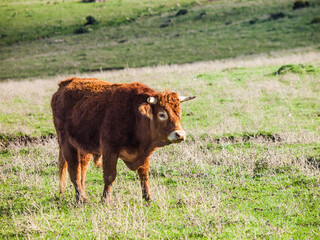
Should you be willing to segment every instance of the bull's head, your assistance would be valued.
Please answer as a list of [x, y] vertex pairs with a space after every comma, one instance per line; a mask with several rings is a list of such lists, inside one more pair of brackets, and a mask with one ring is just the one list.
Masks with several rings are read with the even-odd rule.
[[166, 92], [155, 95], [157, 96], [152, 96], [147, 99], [148, 104], [144, 104], [144, 115], [148, 117], [151, 121], [151, 125], [153, 136], [165, 144], [177, 143], [186, 140], [186, 133], [182, 128], [180, 122], [181, 114], [180, 103], [196, 98], [194, 97], [179, 97], [176, 93], [172, 92]]

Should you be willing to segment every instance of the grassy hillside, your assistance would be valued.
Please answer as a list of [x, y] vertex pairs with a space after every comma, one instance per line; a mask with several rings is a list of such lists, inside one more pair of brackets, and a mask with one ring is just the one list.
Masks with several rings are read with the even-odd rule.
[[[11, 78], [15, 79], [53, 75], [65, 73], [71, 74], [86, 72], [133, 67], [151, 66], [165, 64], [184, 63], [233, 57], [258, 53], [268, 53], [279, 50], [306, 47], [310, 47], [319, 50], [320, 34], [320, 22], [314, 21], [320, 14], [320, 2], [311, 0], [309, 7], [293, 10], [293, 0], [273, 1], [255, 1], [251, 0], [243, 1], [214, 1], [210, 2], [185, 0], [180, 1], [139, 1], [139, 4], [131, 1], [109, 1], [105, 3], [53, 2], [49, 4], [45, 2], [22, 2], [18, 4], [7, 1], [1, 3], [0, 14], [6, 17], [0, 19], [0, 59], [1, 63], [0, 70], [2, 80]], [[98, 23], [94, 25], [85, 25], [88, 15], [95, 17]], [[81, 34], [74, 34], [75, 31], [85, 32]], [[179, 10], [184, 10], [184, 14], [178, 14]]]
[[44, 138], [50, 133], [54, 133], [49, 105], [50, 98], [57, 87], [57, 77], [43, 80], [0, 83], [0, 118], [2, 138], [0, 152], [0, 215], [0, 238], [24, 238], [87, 239], [124, 238], [153, 239], [165, 238], [176, 239], [182, 238], [193, 239], [233, 239], [237, 238], [260, 239], [319, 239], [320, 184], [319, 179], [320, 133], [320, 93], [319, 52], [304, 52], [230, 60], [165, 67], [135, 69], [86, 75], [113, 82], [141, 81], [159, 90], [169, 88], [185, 95], [197, 95], [197, 99], [182, 105], [182, 124], [188, 135], [186, 142], [158, 150], [151, 156], [150, 179], [154, 199], [150, 204], [142, 201], [139, 182], [136, 173], [130, 171], [119, 161], [117, 178], [114, 187], [114, 201], [109, 205], [102, 205], [100, 201], [103, 185], [102, 172], [91, 165], [88, 171], [86, 191], [90, 201], [87, 205], [75, 205], [73, 188], [69, 180], [66, 197], [62, 200], [58, 193], [58, 182], [57, 163], [58, 147], [55, 138]]
[[103, 27], [109, 27], [127, 23], [154, 15], [158, 15], [163, 12], [185, 6], [195, 5], [195, 0], [179, 0], [149, 1], [109, 0], [105, 2], [97, 3], [86, 3], [76, 0], [57, 0], [51, 1], [37, 0], [33, 2], [21, 0], [16, 1], [8, 0], [2, 0], [0, 6], [0, 14], [5, 17], [0, 19], [0, 45], [12, 44], [16, 42], [20, 42], [50, 37], [58, 35], [72, 34], [77, 29], [85, 24], [87, 16], [94, 16], [98, 23], [90, 26], [93, 30]]

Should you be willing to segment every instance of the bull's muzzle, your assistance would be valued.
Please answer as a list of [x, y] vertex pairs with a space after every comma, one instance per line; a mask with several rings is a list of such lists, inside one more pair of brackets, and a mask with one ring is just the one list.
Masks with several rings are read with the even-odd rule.
[[168, 137], [169, 141], [174, 142], [174, 143], [184, 141], [186, 139], [186, 135], [185, 131], [181, 130], [174, 130], [176, 131], [172, 131]]

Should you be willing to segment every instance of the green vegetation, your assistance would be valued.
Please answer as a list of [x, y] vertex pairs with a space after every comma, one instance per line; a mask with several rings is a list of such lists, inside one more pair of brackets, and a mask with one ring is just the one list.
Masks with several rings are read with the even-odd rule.
[[[316, 21], [311, 25], [312, 20], [319, 15], [320, 5], [318, 1], [310, 1], [310, 6], [293, 10], [293, 4], [292, 0], [278, 1], [215, 1], [211, 2], [186, 0], [182, 1], [123, 1], [109, 0], [105, 3], [53, 2], [47, 5], [47, 2], [22, 2], [17, 4], [6, 1], [0, 4], [0, 14], [5, 17], [0, 19], [0, 62], [1, 79], [35, 77], [53, 75], [64, 73], [73, 74], [81, 72], [86, 72], [133, 67], [151, 66], [165, 64], [178, 64], [199, 61], [220, 59], [259, 53], [268, 53], [279, 50], [305, 47], [318, 48], [320, 40], [320, 25]], [[98, 20], [96, 24], [87, 24], [87, 16], [91, 16]], [[176, 15], [180, 9], [186, 10], [184, 14]]]
[[[286, 67], [291, 70], [294, 65], [300, 70], [301, 66], [306, 66], [310, 69], [318, 69], [316, 65], [305, 64], [293, 65], [280, 66], [227, 68], [196, 73], [191, 80], [186, 80], [184, 75], [178, 75], [169, 68], [163, 72], [160, 70], [156, 70], [159, 79], [170, 79], [159, 87], [159, 91], [168, 88], [198, 96], [197, 101], [183, 105], [182, 118], [187, 129], [196, 129], [200, 134], [205, 133], [215, 134], [217, 138], [224, 137], [231, 139], [261, 136], [271, 139], [278, 137], [273, 134], [278, 134], [299, 129], [310, 131], [315, 131], [319, 125], [320, 108], [319, 95], [319, 71], [280, 71]], [[1, 91], [8, 91], [7, 95], [0, 101], [0, 118], [1, 122], [0, 131], [4, 139], [15, 139], [15, 136], [41, 137], [45, 138], [55, 133], [52, 121], [52, 115], [50, 105], [50, 99], [57, 86], [56, 81], [43, 81], [39, 86], [39, 81], [22, 83], [24, 90], [19, 82], [15, 83], [3, 83]], [[156, 83], [158, 79], [153, 79], [148, 75], [142, 75], [139, 79], [151, 86]], [[116, 80], [104, 79], [110, 81], [127, 81], [117, 77]], [[19, 93], [11, 90], [20, 87]], [[274, 75], [275, 70], [282, 73], [279, 75]], [[134, 79], [129, 72], [129, 80]], [[276, 120], [285, 118], [291, 121]], [[227, 116], [229, 122], [224, 121]], [[169, 71], [168, 76], [164, 72]], [[192, 71], [187, 69], [186, 73]]]
[[[148, 204], [142, 200], [140, 185], [136, 173], [129, 170], [119, 161], [117, 178], [114, 187], [114, 199], [110, 205], [102, 205], [100, 201], [103, 185], [102, 171], [91, 164], [88, 171], [86, 191], [90, 201], [87, 205], [75, 205], [73, 188], [69, 180], [65, 198], [59, 197], [57, 164], [58, 148], [56, 139], [48, 140], [47, 135], [54, 132], [49, 104], [50, 98], [57, 86], [54, 80], [11, 82], [0, 83], [0, 91], [8, 90], [0, 98], [1, 138], [6, 140], [1, 142], [5, 147], [0, 148], [0, 212], [2, 219], [0, 226], [0, 238], [42, 238], [75, 239], [136, 238], [157, 239], [161, 238], [218, 239], [252, 238], [259, 239], [317, 239], [320, 225], [320, 183], [319, 178], [320, 156], [320, 106], [319, 71], [288, 72], [278, 75], [272, 74], [284, 64], [274, 65], [272, 61], [278, 61], [277, 57], [271, 58], [266, 66], [254, 66], [267, 60], [261, 57], [250, 60], [243, 60], [242, 64], [251, 66], [241, 67], [233, 60], [223, 61], [224, 69], [219, 62], [204, 65], [198, 64], [187, 66], [132, 70], [100, 74], [100, 78], [109, 81], [125, 82], [136, 78], [159, 90], [169, 88], [185, 95], [194, 94], [198, 98], [183, 105], [182, 125], [188, 133], [187, 142], [171, 145], [157, 151], [151, 156], [150, 177], [154, 200]], [[285, 61], [301, 62], [304, 66], [310, 66], [308, 58], [303, 55], [299, 60], [292, 54]], [[320, 62], [313, 62], [312, 67], [318, 69]], [[11, 91], [19, 86], [19, 91]]]
[[[314, 153], [313, 147], [320, 149], [319, 145], [308, 145], [305, 151], [301, 146], [295, 145], [284, 147], [281, 143], [274, 146], [264, 143], [253, 143], [247, 148], [241, 144], [230, 150], [225, 148], [208, 150], [204, 148], [209, 141], [198, 141], [167, 148], [158, 152], [153, 158], [151, 165], [151, 181], [155, 200], [146, 204], [141, 198], [140, 188], [137, 176], [128, 170], [122, 162], [119, 163], [117, 180], [114, 186], [114, 201], [108, 206], [100, 204], [101, 191], [103, 183], [101, 171], [90, 166], [87, 184], [87, 192], [91, 202], [80, 207], [74, 204], [73, 188], [69, 186], [66, 198], [61, 200], [57, 192], [56, 154], [56, 143], [13, 150], [1, 155], [0, 162], [2, 169], [1, 178], [6, 180], [0, 184], [2, 199], [0, 209], [2, 218], [0, 235], [4, 238], [82, 238], [88, 239], [105, 238], [144, 238], [151, 239], [166, 238], [177, 239], [186, 237], [191, 239], [222, 238], [226, 239], [243, 238], [276, 238], [317, 238], [320, 220], [319, 179], [314, 169], [305, 162], [305, 157], [300, 153], [310, 154]], [[294, 163], [282, 162], [278, 157], [295, 159]], [[192, 157], [194, 153], [201, 158]]]
[[8, 0], [3, 0], [1, 4], [0, 14], [5, 17], [0, 19], [0, 33], [1, 37], [0, 42], [2, 45], [11, 44], [18, 42], [69, 34], [73, 33], [75, 29], [86, 24], [86, 18], [91, 15], [95, 17], [99, 21], [99, 25], [94, 24], [90, 23], [90, 30], [96, 30], [102, 27], [107, 27], [118, 26], [122, 24], [126, 24], [135, 20], [161, 14], [166, 11], [176, 9], [180, 7], [193, 5], [197, 2], [193, 0], [180, 0], [148, 1], [110, 0], [100, 3], [85, 3], [75, 0], [57, 0], [51, 1], [37, 0], [33, 2], [21, 0], [16, 1]]
[[[150, 1], [112, 0], [96, 3], [83, 3], [77, 0], [16, 0], [5, 0], [0, 3], [0, 214], [0, 239], [258, 239], [319, 239], [320, 217], [320, 71], [320, 47], [319, 1], [267, 0], [226, 0], [214, 1], [178, 0]], [[57, 81], [81, 72], [84, 77], [90, 76], [113, 82], [140, 81], [158, 90], [170, 89], [182, 95], [197, 95], [196, 99], [182, 105], [182, 125], [188, 134], [185, 142], [160, 149], [153, 154], [150, 161], [150, 180], [154, 201], [146, 203], [142, 200], [140, 185], [136, 173], [128, 170], [123, 162], [119, 161], [112, 203], [108, 206], [100, 203], [103, 186], [102, 171], [91, 164], [87, 173], [86, 192], [90, 203], [83, 205], [75, 205], [73, 187], [69, 180], [65, 198], [58, 196], [58, 149], [49, 101], [57, 86]], [[217, 60], [210, 62], [136, 69], [129, 69], [135, 67], [188, 63], [208, 60]], [[42, 80], [25, 81], [30, 77]], [[110, 72], [105, 70], [126, 69]], [[10, 79], [23, 81], [3, 81]]]
[[296, 65], [294, 64], [290, 64], [288, 65], [284, 65], [279, 68], [274, 74], [278, 74], [278, 75], [282, 74], [291, 73], [301, 73], [305, 72], [310, 73], [315, 72], [319, 72], [319, 70], [312, 65], [306, 65], [300, 64]]

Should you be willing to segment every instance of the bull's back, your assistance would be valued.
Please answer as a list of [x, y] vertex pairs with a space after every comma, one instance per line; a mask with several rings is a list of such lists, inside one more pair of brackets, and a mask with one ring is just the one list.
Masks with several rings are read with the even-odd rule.
[[53, 113], [54, 123], [56, 128], [57, 134], [65, 138], [71, 138], [72, 142], [76, 142], [84, 148], [88, 147], [89, 149], [96, 148], [99, 143], [99, 132], [100, 126], [103, 121], [103, 119], [105, 108], [109, 101], [111, 88], [111, 84], [97, 79], [90, 79], [70, 78], [59, 83], [59, 87], [56, 93], [53, 95], [51, 103]]
[[75, 106], [81, 102], [87, 101], [90, 102], [96, 102], [103, 94], [105, 98], [111, 89], [112, 84], [93, 78], [74, 78], [76, 77], [64, 80], [59, 83], [59, 87], [57, 91], [52, 98], [51, 105], [53, 110], [53, 114], [57, 113], [59, 116], [59, 112], [64, 111], [73, 111]]
[[118, 84], [113, 84], [96, 79], [70, 78], [59, 83], [59, 88], [53, 96], [51, 104], [53, 112], [54, 122], [58, 134], [72, 138], [72, 142], [76, 142], [84, 148], [87, 147], [89, 151], [99, 147], [101, 134], [114, 136], [117, 133], [121, 132], [123, 136], [118, 136], [119, 144], [126, 141], [127, 136], [131, 136], [134, 122], [133, 101], [137, 95], [152, 94], [155, 92], [148, 87], [140, 83]]

